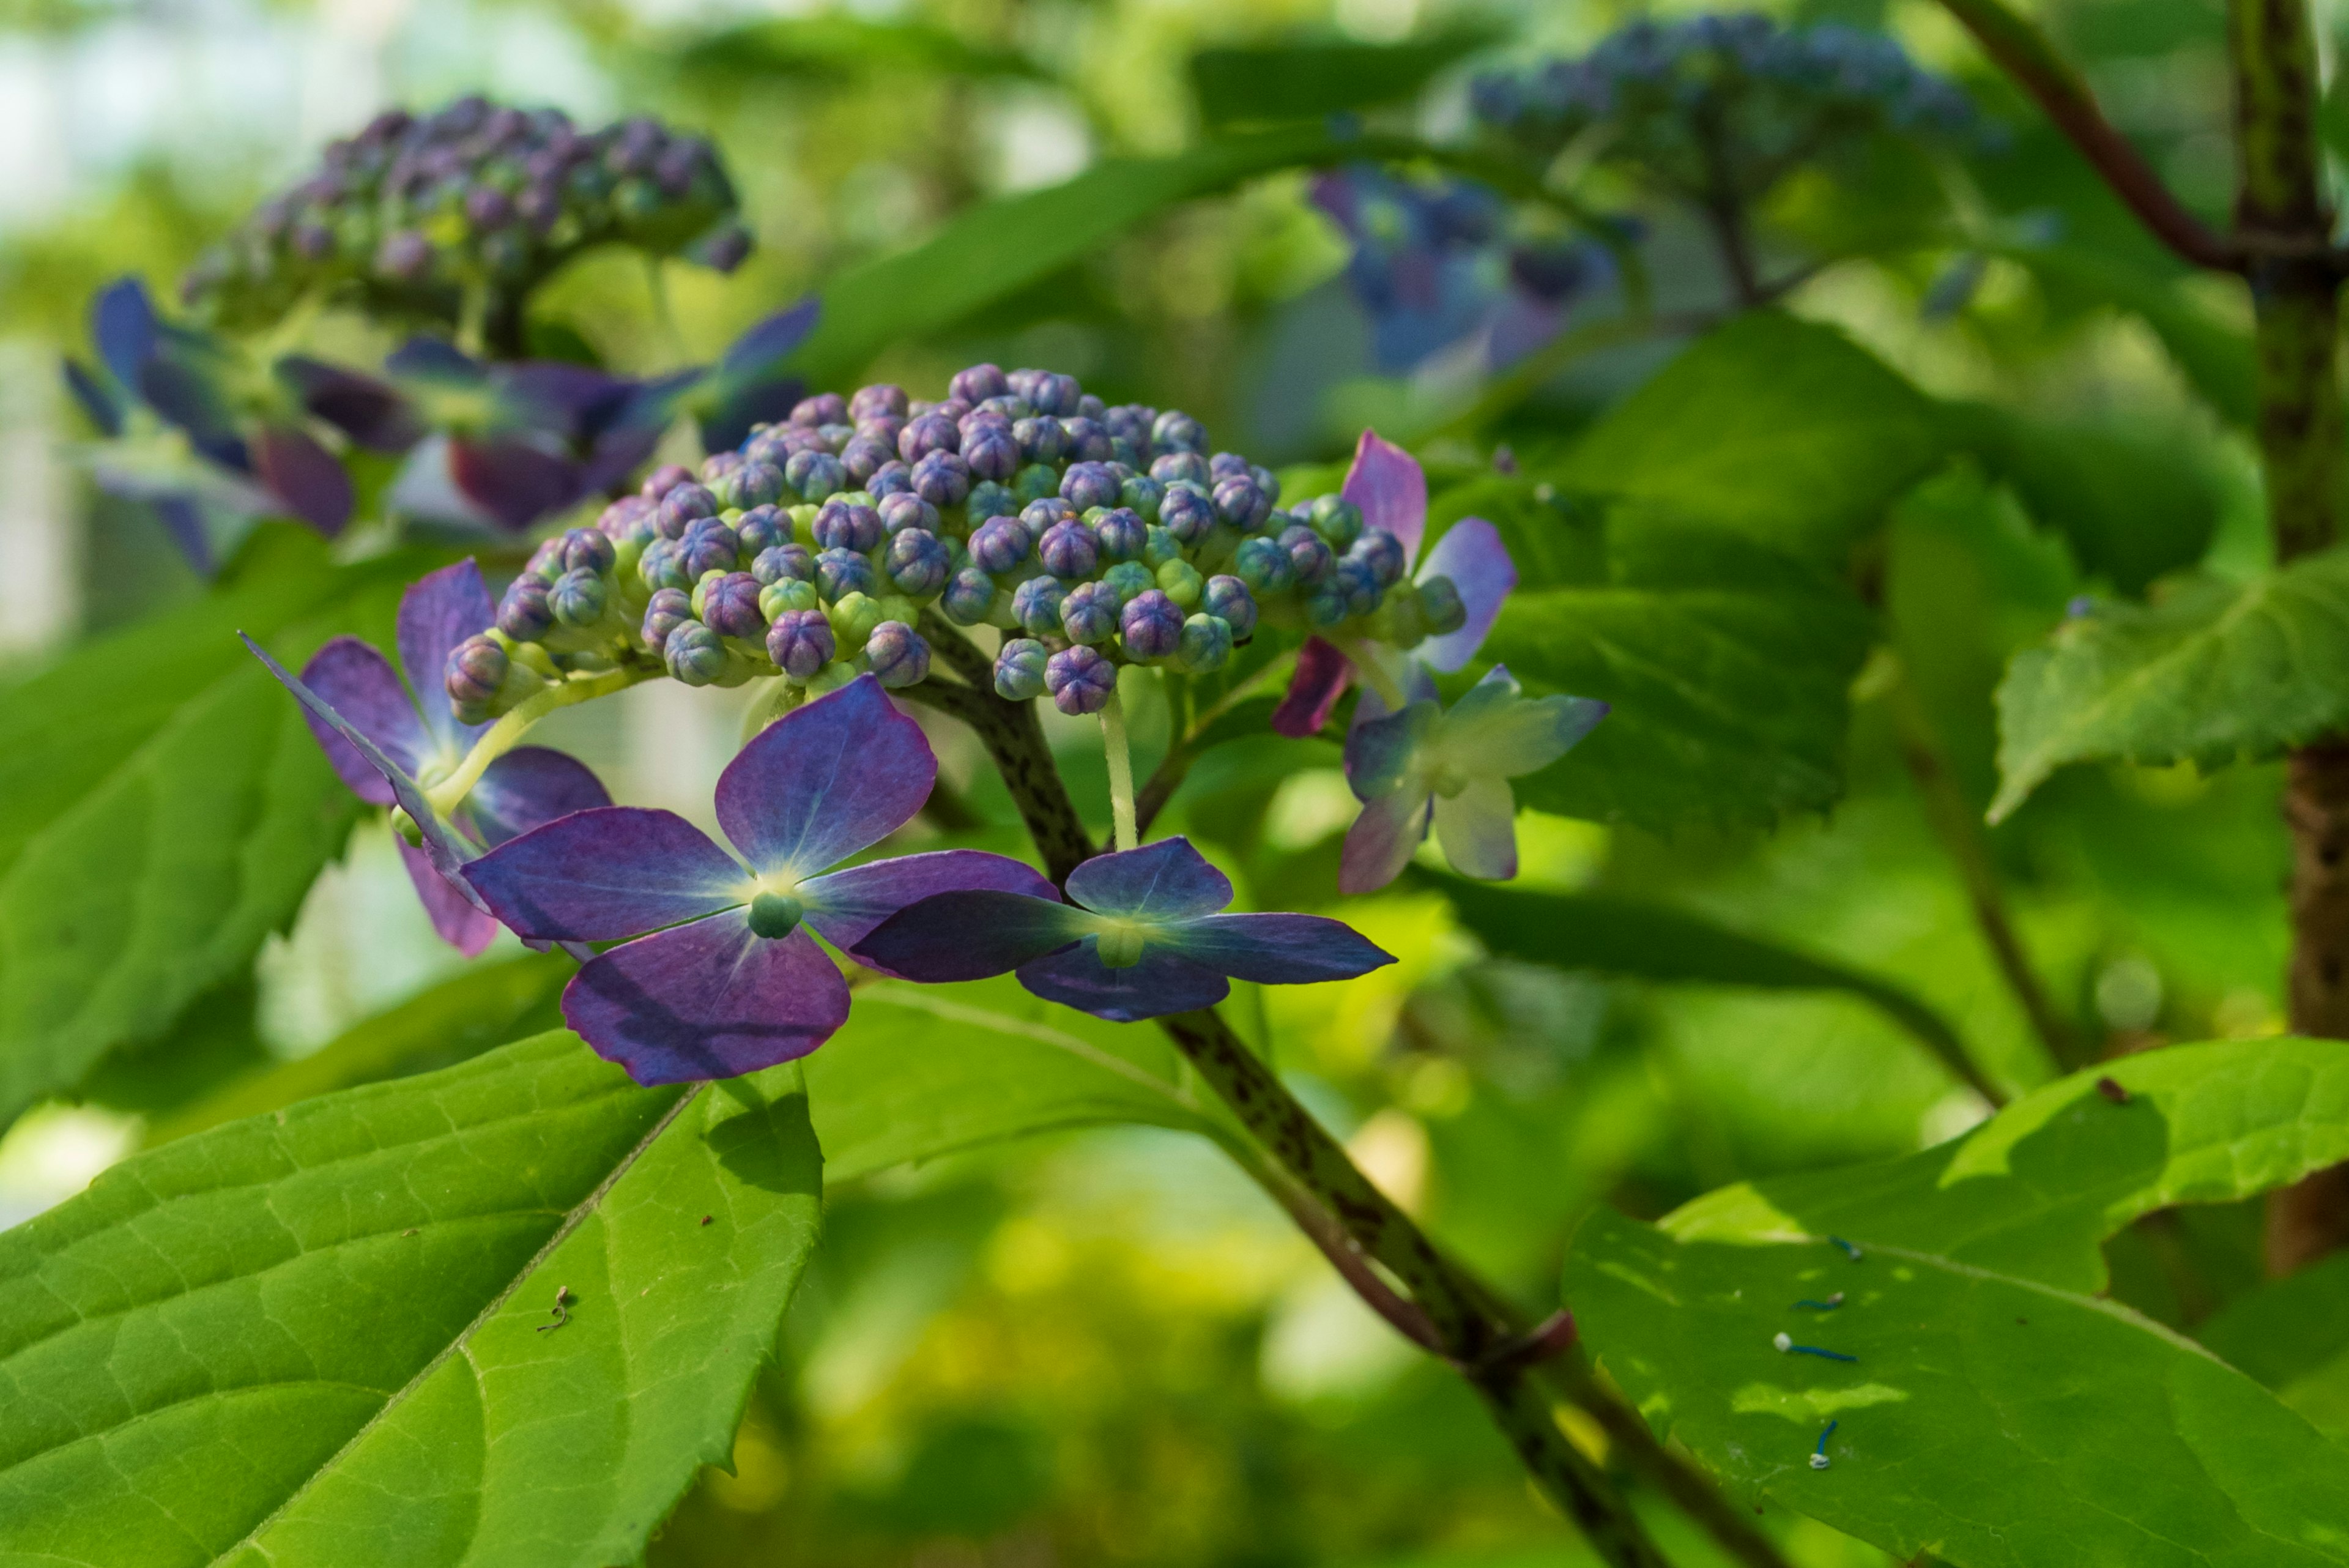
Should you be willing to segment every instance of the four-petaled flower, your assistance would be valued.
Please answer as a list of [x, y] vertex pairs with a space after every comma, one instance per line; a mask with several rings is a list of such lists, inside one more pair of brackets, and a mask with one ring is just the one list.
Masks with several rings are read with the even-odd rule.
[[1109, 1020], [1130, 1022], [1212, 1006], [1228, 995], [1227, 976], [1266, 983], [1301, 983], [1352, 978], [1395, 960], [1339, 920], [1299, 914], [1224, 914], [1233, 886], [1181, 836], [1084, 862], [1067, 877], [1068, 903], [1060, 902], [1048, 886], [1027, 892], [954, 891], [922, 899], [878, 925], [854, 948], [855, 956], [914, 981], [934, 982], [978, 979], [1011, 971], [1034, 994]]
[[727, 766], [716, 787], [716, 818], [747, 867], [680, 816], [666, 811], [618, 806], [579, 812], [516, 837], [466, 866], [466, 874], [501, 919], [528, 939], [589, 941], [631, 939], [588, 961], [564, 993], [564, 1018], [591, 1046], [646, 1085], [734, 1076], [812, 1053], [846, 1020], [850, 991], [839, 969], [802, 928], [811, 928], [845, 952], [904, 906], [951, 889], [993, 888], [993, 898], [1051, 892], [1049, 881], [1021, 863], [980, 851], [951, 850], [880, 860], [833, 872], [830, 867], [895, 831], [923, 805], [936, 779], [936, 761], [918, 725], [894, 709], [877, 680], [867, 674], [771, 723]]
[[1609, 711], [1608, 703], [1559, 694], [1528, 701], [1505, 668], [1496, 666], [1446, 712], [1433, 699], [1415, 700], [1401, 711], [1361, 721], [1350, 733], [1345, 754], [1349, 783], [1366, 805], [1346, 836], [1340, 877], [1341, 892], [1366, 894], [1394, 879], [1433, 827], [1449, 862], [1464, 876], [1493, 880], [1513, 878], [1517, 869], [1511, 779], [1547, 767], [1586, 736]]
[[[1456, 630], [1428, 638], [1406, 656], [1359, 642], [1345, 650], [1315, 635], [1300, 649], [1292, 682], [1270, 721], [1275, 732], [1296, 739], [1319, 733], [1355, 674], [1355, 658], [1376, 658], [1407, 698], [1426, 694], [1425, 670], [1449, 673], [1465, 667], [1482, 644], [1517, 576], [1498, 532], [1488, 520], [1469, 516], [1454, 524], [1420, 562], [1413, 581], [1449, 577], [1456, 588], [1466, 618]], [[1409, 563], [1417, 557], [1426, 525], [1427, 487], [1423, 469], [1409, 453], [1365, 429], [1341, 490], [1342, 497], [1361, 508], [1367, 529], [1385, 530], [1402, 542]], [[1366, 719], [1387, 710], [1365, 689]]]
[[[304, 669], [301, 683], [409, 776], [428, 788], [456, 770], [487, 725], [464, 725], [452, 713], [442, 674], [452, 650], [492, 624], [495, 609], [477, 566], [471, 558], [426, 576], [409, 587], [398, 608], [397, 643], [407, 686], [382, 653], [356, 637], [339, 637], [326, 644]], [[587, 767], [562, 753], [541, 747], [518, 747], [493, 761], [452, 815], [454, 826], [471, 842], [460, 854], [497, 845], [571, 812], [611, 805], [608, 794]], [[471, 957], [486, 948], [498, 928], [468, 885], [437, 868], [429, 846], [412, 846], [402, 838], [398, 848], [416, 888], [441, 938]], [[395, 781], [347, 739], [336, 721], [314, 710], [306, 717], [340, 777], [360, 798], [382, 806], [395, 804]]]

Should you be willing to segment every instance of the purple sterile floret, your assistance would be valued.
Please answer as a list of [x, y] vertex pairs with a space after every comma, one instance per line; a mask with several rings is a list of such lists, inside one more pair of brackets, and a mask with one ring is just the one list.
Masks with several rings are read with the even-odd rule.
[[594, 940], [629, 939], [587, 963], [564, 992], [564, 1018], [591, 1046], [646, 1085], [736, 1075], [807, 1054], [846, 1019], [848, 986], [809, 930], [847, 951], [905, 905], [947, 891], [980, 889], [1050, 896], [1050, 883], [1019, 862], [966, 849], [901, 857], [833, 871], [829, 868], [900, 827], [920, 806], [935, 780], [936, 762], [917, 725], [894, 709], [875, 679], [867, 675], [784, 715], [751, 740], [719, 778], [717, 819], [742, 861], [674, 814], [618, 807], [580, 813], [514, 839], [468, 867], [473, 884], [501, 918], [528, 936]]
[[1220, 914], [1232, 897], [1231, 884], [1180, 836], [1084, 862], [1067, 878], [1067, 903], [1018, 891], [973, 890], [942, 893], [911, 904], [874, 927], [854, 949], [856, 957], [916, 981], [936, 982], [977, 979], [1012, 970], [1031, 992], [1106, 1019], [1129, 1022], [1213, 1005], [1228, 994], [1227, 976], [1268, 983], [1305, 983], [1353, 977], [1395, 961], [1340, 921], [1302, 914]]

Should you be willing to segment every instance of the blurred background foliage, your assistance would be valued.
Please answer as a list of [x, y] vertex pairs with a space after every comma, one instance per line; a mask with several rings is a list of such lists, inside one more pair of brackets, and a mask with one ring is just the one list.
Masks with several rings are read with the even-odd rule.
[[[634, 262], [589, 257], [538, 296], [533, 323], [634, 375], [709, 358], [749, 322], [993, 196], [1057, 184], [1112, 159], [1178, 154], [1311, 68], [1394, 86], [1361, 124], [1444, 138], [1464, 130], [1469, 70], [1587, 46], [1634, 12], [1601, 0], [900, 0], [821, 11], [716, 0], [12, 0], [0, 15], [0, 640], [11, 669], [200, 590], [150, 521], [89, 487], [61, 447], [83, 438], [53, 373], [99, 286], [135, 270], [160, 293], [252, 203], [384, 102], [427, 107], [470, 89], [603, 119], [647, 111], [716, 140], [760, 244], [734, 277], [672, 267], [673, 341]], [[1579, 1562], [1457, 1379], [1413, 1355], [1354, 1302], [1276, 1210], [1203, 1144], [1132, 1129], [1049, 1138], [836, 1189], [826, 1244], [736, 1446], [655, 1543], [657, 1563], [1303, 1563], [1550, 1568]], [[1382, 1183], [1505, 1288], [1546, 1311], [1575, 1219], [1602, 1199], [1647, 1217], [1727, 1180], [1907, 1151], [1963, 1129], [1984, 1110], [1876, 997], [1831, 983], [1694, 984], [1532, 962], [1504, 926], [1569, 916], [1537, 901], [1481, 933], [1431, 887], [1408, 881], [1346, 912], [1404, 961], [1339, 990], [1244, 998], [1294, 1081]], [[1934, 397], [2036, 420], [2097, 451], [2160, 453], [2123, 522], [2183, 507], [2221, 575], [2267, 562], [2247, 442], [2226, 404], [2242, 303], [2176, 269], [1931, 5], [1850, 0], [1778, 11], [1884, 29], [1972, 94], [1995, 134], [1934, 160], [1904, 155], [1775, 187], [1762, 214], [1764, 255], [1795, 316], [1840, 327]], [[1996, 1077], [2029, 1085], [2052, 1067], [1982, 935], [1904, 748], [1921, 712], [1959, 797], [1977, 820], [1995, 784], [1992, 688], [2076, 598], [2140, 591], [2151, 569], [2031, 522], [2067, 471], [1987, 439], [1908, 492], [1867, 570], [1884, 619], [1852, 704], [1843, 796], [1830, 808], [1664, 835], [1526, 811], [1525, 890], [1660, 905], [1892, 985], [1946, 1021]], [[1486, 383], [1444, 355], [1392, 365], [1348, 269], [1355, 246], [1302, 173], [1225, 188], [1124, 227], [988, 313], [890, 348], [869, 375], [927, 390], [973, 359], [1054, 366], [1105, 397], [1188, 408], [1227, 446], [1271, 464], [1330, 462], [1371, 419], [1474, 479], [1497, 442], [1530, 469], [1658, 366], [1671, 338], [1599, 348], [1446, 445], [1445, 421]], [[2285, 851], [2271, 768], [2070, 770], [1982, 840], [2071, 1057], [2280, 1029]], [[54, 1200], [240, 1071], [347, 1044], [464, 966], [430, 939], [386, 840], [363, 833], [242, 980], [67, 1104], [36, 1110], [0, 1146], [0, 1214], [12, 1220]], [[2036, 9], [2189, 202], [2215, 213], [2230, 192], [2218, 0], [2050, 0]], [[1211, 845], [1269, 908], [1323, 904], [1351, 803], [1330, 746], [1227, 746], [1201, 763], [1166, 822]], [[661, 683], [547, 726], [636, 803], [703, 804], [737, 725], [729, 695]], [[2113, 1249], [2121, 1295], [2189, 1328], [2256, 1277], [2256, 1215], [2225, 1209], [2129, 1232]], [[1701, 327], [1729, 305], [1715, 252], [1685, 214], [1626, 191], [1661, 315]], [[476, 1046], [543, 1026], [552, 993], [506, 938], [474, 966], [501, 1000]], [[1816, 1568], [1884, 1561], [1821, 1526], [1774, 1517], [1795, 1559]], [[981, 821], [1012, 820], [968, 749], [946, 762]], [[385, 1063], [419, 1068], [412, 1022], [386, 1030]]]

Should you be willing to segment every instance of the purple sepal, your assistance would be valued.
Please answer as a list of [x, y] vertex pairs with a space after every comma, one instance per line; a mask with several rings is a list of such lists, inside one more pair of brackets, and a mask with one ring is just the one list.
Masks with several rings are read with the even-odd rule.
[[429, 574], [410, 585], [402, 597], [398, 615], [397, 647], [426, 726], [447, 748], [461, 753], [485, 726], [460, 725], [452, 713], [442, 676], [453, 649], [493, 623], [496, 609], [475, 561], [471, 557]]
[[343, 736], [344, 722], [365, 733], [398, 767], [412, 774], [434, 748], [393, 666], [378, 650], [356, 637], [340, 636], [329, 641], [305, 664], [301, 680], [339, 717], [329, 719], [318, 706], [305, 705], [305, 719], [342, 781], [362, 799], [378, 806], [394, 804], [393, 786], [381, 769]]
[[1352, 978], [1397, 961], [1341, 921], [1322, 917], [1288, 913], [1212, 914], [1183, 923], [1163, 939], [1168, 950], [1206, 967], [1232, 977], [1262, 983], [1301, 984]]
[[884, 920], [851, 950], [853, 956], [883, 971], [927, 984], [973, 980], [1000, 974], [1079, 940], [1097, 925], [1085, 912], [1048, 898], [1009, 891], [951, 891], [925, 898]]
[[1067, 895], [1072, 901], [1098, 913], [1155, 922], [1185, 921], [1224, 909], [1235, 895], [1231, 883], [1191, 846], [1186, 837], [1175, 836], [1127, 851], [1098, 856], [1080, 865], [1066, 879]]
[[588, 767], [568, 754], [543, 747], [522, 746], [492, 761], [468, 796], [461, 813], [485, 846], [492, 848], [534, 828], [576, 812], [611, 806], [609, 793]]
[[142, 281], [128, 275], [109, 286], [93, 300], [90, 310], [90, 334], [104, 365], [119, 383], [135, 390], [140, 385], [141, 371], [157, 348], [159, 320]]
[[1051, 881], [1030, 867], [1006, 857], [976, 850], [957, 849], [919, 854], [876, 861], [808, 879], [796, 891], [805, 909], [805, 921], [835, 948], [862, 959], [854, 950], [876, 927], [907, 906], [945, 892], [983, 890], [1017, 894], [1058, 902]]
[[1366, 529], [1381, 529], [1394, 535], [1403, 545], [1407, 561], [1416, 556], [1424, 530], [1428, 492], [1423, 471], [1409, 453], [1365, 428], [1359, 441], [1357, 452], [1340, 490], [1341, 496], [1361, 510]]
[[1301, 739], [1317, 734], [1328, 721], [1354, 673], [1351, 660], [1326, 639], [1310, 636], [1299, 650], [1292, 680], [1270, 719], [1270, 728], [1288, 738]]
[[341, 462], [305, 431], [288, 426], [264, 426], [256, 432], [250, 450], [256, 477], [292, 514], [328, 539], [338, 536], [352, 514], [355, 493], [349, 473]]
[[475, 957], [484, 950], [501, 929], [497, 919], [475, 907], [467, 891], [453, 885], [434, 867], [427, 853], [396, 836], [395, 841], [403, 865], [438, 936], [469, 958]]
[[1369, 802], [1348, 830], [1342, 850], [1339, 881], [1340, 891], [1350, 895], [1371, 893], [1392, 881], [1411, 859], [1429, 831], [1432, 802], [1427, 794], [1412, 790], [1398, 790]]
[[563, 1009], [567, 1023], [600, 1055], [623, 1066], [637, 1083], [648, 1085], [732, 1077], [806, 1055], [835, 1032], [849, 1013], [849, 989], [835, 964], [801, 930], [772, 941], [751, 935], [744, 914], [737, 910], [666, 930], [603, 953], [581, 970], [564, 992]]
[[729, 345], [720, 358], [719, 371], [730, 375], [760, 374], [797, 347], [816, 327], [821, 310], [821, 298], [812, 296], [754, 323]]
[[1418, 657], [1436, 670], [1449, 672], [1462, 669], [1470, 661], [1495, 623], [1506, 598], [1517, 584], [1516, 572], [1495, 526], [1483, 518], [1468, 517], [1458, 522], [1440, 538], [1415, 576], [1420, 580], [1440, 576], [1453, 579], [1467, 616], [1460, 629], [1425, 639], [1416, 650]]
[[875, 843], [912, 817], [927, 797], [936, 778], [936, 760], [918, 724], [895, 709], [877, 680], [869, 674], [793, 711], [761, 732], [728, 765], [717, 784], [716, 815], [728, 837], [759, 872], [812, 877]]
[[740, 867], [698, 828], [672, 812], [615, 805], [567, 815], [512, 838], [467, 865], [464, 874], [494, 915], [524, 937], [544, 940], [606, 940], [626, 939], [747, 903], [748, 878]]
[[1023, 964], [1015, 971], [1023, 987], [1039, 996], [1113, 1022], [1129, 1023], [1214, 1006], [1228, 996], [1228, 981], [1214, 971], [1161, 948], [1147, 949], [1134, 965], [1113, 969], [1101, 963], [1093, 944], [1088, 943]]

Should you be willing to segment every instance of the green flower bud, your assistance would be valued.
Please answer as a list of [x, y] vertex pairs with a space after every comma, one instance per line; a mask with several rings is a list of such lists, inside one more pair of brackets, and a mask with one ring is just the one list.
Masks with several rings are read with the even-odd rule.
[[1121, 607], [1136, 596], [1157, 587], [1155, 573], [1139, 562], [1125, 562], [1112, 566], [1101, 575], [1100, 581], [1113, 590]]
[[1155, 586], [1186, 611], [1197, 608], [1205, 584], [1204, 576], [1186, 561], [1177, 558], [1158, 566], [1155, 574]]
[[759, 607], [763, 618], [771, 624], [786, 612], [813, 610], [821, 607], [820, 595], [812, 583], [784, 577], [768, 586], [759, 595]]
[[860, 592], [853, 591], [843, 596], [828, 608], [827, 614], [840, 646], [852, 649], [862, 649], [880, 625], [888, 618], [877, 601]]

